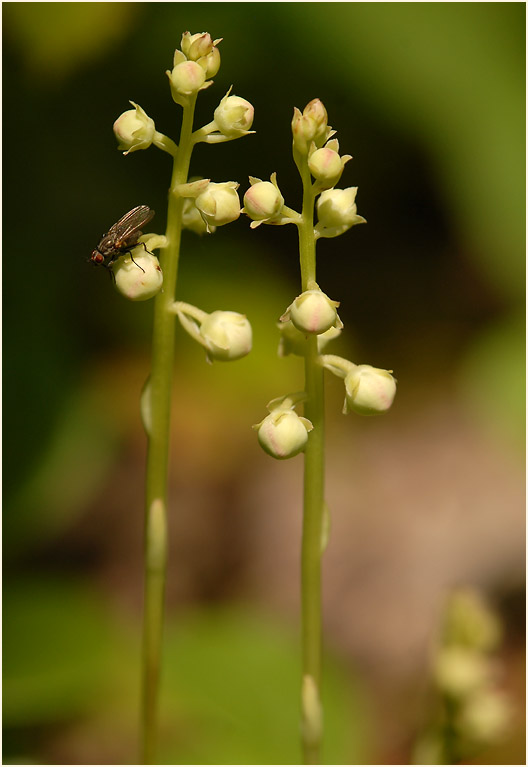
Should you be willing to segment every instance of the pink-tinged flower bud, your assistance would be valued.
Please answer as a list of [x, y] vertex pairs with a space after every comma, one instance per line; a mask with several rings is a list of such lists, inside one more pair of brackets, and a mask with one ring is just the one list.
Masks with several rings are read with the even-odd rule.
[[392, 405], [396, 392], [396, 382], [390, 371], [374, 368], [369, 365], [362, 364], [353, 367], [346, 376], [344, 381], [346, 390], [346, 396], [344, 409], [345, 413], [353, 411], [361, 415], [374, 415], [386, 412]]
[[207, 315], [200, 325], [200, 332], [209, 357], [215, 360], [226, 361], [236, 360], [246, 356], [252, 349], [252, 331], [251, 326], [245, 315], [230, 311], [223, 311], [217, 310]]
[[125, 150], [124, 154], [142, 149], [148, 148], [153, 142], [156, 131], [154, 122], [141, 107], [133, 102], [130, 102], [136, 109], [126, 111], [120, 115], [114, 123], [113, 128], [114, 133], [118, 141], [118, 150]]
[[331, 133], [327, 123], [327, 115], [325, 107], [319, 99], [314, 99], [304, 108], [302, 115], [299, 109], [295, 108], [292, 123], [293, 144], [296, 150], [302, 154], [307, 154], [313, 141], [316, 146], [322, 146]]
[[314, 178], [328, 187], [333, 187], [339, 180], [342, 174], [346, 160], [340, 156], [337, 152], [327, 147], [323, 147], [313, 152], [309, 158], [308, 163], [310, 171]]
[[226, 95], [221, 101], [214, 113], [214, 121], [219, 131], [225, 136], [229, 138], [234, 138], [240, 136], [247, 135], [250, 131], [254, 116], [254, 107], [246, 100], [237, 96]]
[[204, 69], [206, 78], [210, 78], [215, 76], [219, 70], [221, 63], [221, 58], [220, 53], [216, 45], [220, 41], [215, 41], [215, 45], [209, 54], [199, 59], [197, 63]]
[[200, 34], [196, 34], [191, 36], [189, 40], [190, 44], [185, 46], [187, 50], [183, 50], [183, 42], [182, 45], [182, 49], [189, 60], [197, 61], [201, 58], [209, 55], [213, 49], [214, 43], [209, 33], [204, 33]]
[[198, 92], [204, 84], [205, 80], [205, 73], [203, 68], [197, 63], [193, 61], [184, 61], [173, 68], [172, 72], [167, 72], [170, 82], [172, 91], [178, 96], [187, 96]]
[[195, 201], [196, 206], [208, 226], [221, 226], [236, 220], [240, 214], [240, 203], [237, 191], [238, 183], [234, 182], [216, 183], [210, 182], [205, 191], [198, 196]]
[[[252, 185], [245, 193], [243, 202], [244, 202], [243, 212], [255, 221], [266, 221], [279, 216], [284, 205], [284, 199], [276, 183], [258, 180], [251, 177]], [[275, 174], [271, 177], [274, 179]]]
[[292, 409], [276, 408], [262, 422], [254, 427], [257, 431], [259, 444], [270, 456], [281, 460], [293, 457], [303, 451], [308, 439], [308, 432], [313, 429], [312, 423], [299, 415]]
[[126, 298], [133, 301], [143, 301], [151, 298], [159, 292], [163, 283], [163, 274], [157, 258], [143, 249], [142, 245], [125, 256], [120, 257], [113, 266], [116, 289]]
[[322, 192], [317, 202], [318, 223], [330, 229], [349, 228], [356, 224], [365, 222], [365, 219], [357, 214], [357, 208], [355, 200], [358, 189], [357, 187], [352, 187], [345, 189], [330, 189]]
[[281, 322], [291, 320], [292, 324], [300, 331], [304, 333], [319, 335], [334, 326], [340, 328], [342, 324], [337, 314], [338, 302], [332, 300], [319, 289], [310, 289], [298, 296], [281, 318]]

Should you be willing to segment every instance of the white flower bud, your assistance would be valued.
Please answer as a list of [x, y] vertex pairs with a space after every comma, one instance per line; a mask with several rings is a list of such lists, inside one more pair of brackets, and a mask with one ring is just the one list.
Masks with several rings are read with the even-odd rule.
[[326, 147], [315, 150], [310, 156], [308, 162], [309, 168], [311, 173], [315, 179], [323, 183], [329, 187], [333, 187], [340, 180], [346, 160], [340, 157], [338, 152]]
[[285, 459], [293, 457], [305, 449], [308, 438], [308, 432], [312, 430], [313, 426], [310, 421], [300, 416], [292, 409], [276, 408], [262, 422], [254, 427], [258, 432], [258, 440], [265, 452], [277, 459]]
[[292, 123], [293, 143], [296, 150], [302, 154], [307, 155], [312, 141], [318, 146], [322, 146], [331, 133], [327, 123], [327, 113], [325, 107], [319, 99], [314, 99], [304, 108], [302, 115], [299, 109], [295, 108]]
[[223, 311], [217, 310], [206, 316], [201, 323], [200, 334], [203, 339], [210, 358], [222, 361], [230, 361], [245, 357], [252, 349], [252, 331], [251, 326], [245, 315], [230, 311]]
[[464, 697], [487, 684], [490, 679], [490, 669], [483, 654], [461, 647], [454, 646], [442, 648], [435, 659], [434, 673], [437, 685], [443, 692], [455, 697]]
[[205, 222], [200, 212], [196, 207], [193, 199], [185, 197], [182, 212], [182, 224], [183, 228], [188, 230], [193, 231], [197, 234], [202, 235], [208, 232], [213, 234], [217, 227], [210, 225], [209, 227]]
[[118, 150], [126, 150], [124, 154], [142, 149], [147, 149], [153, 142], [156, 131], [154, 122], [141, 107], [133, 102], [130, 102], [136, 109], [126, 111], [120, 115], [114, 123], [113, 130], [118, 141]]
[[355, 200], [358, 189], [357, 187], [352, 187], [345, 189], [332, 189], [322, 192], [317, 202], [317, 208], [319, 223], [328, 228], [349, 228], [356, 224], [365, 222], [365, 219], [357, 214], [357, 208]]
[[343, 327], [336, 310], [340, 303], [332, 300], [319, 289], [310, 289], [298, 296], [281, 318], [281, 321], [291, 321], [296, 328], [302, 332], [318, 335], [323, 333], [333, 326]]
[[471, 696], [462, 708], [459, 723], [460, 730], [464, 736], [478, 742], [489, 743], [502, 739], [508, 732], [514, 720], [514, 709], [511, 699], [502, 691], [491, 689], [487, 690], [479, 690], [476, 694]]
[[144, 250], [143, 246], [134, 249], [131, 253], [119, 258], [112, 267], [114, 275], [116, 289], [125, 297], [133, 301], [143, 301], [151, 298], [159, 292], [163, 283], [163, 274], [157, 258]]
[[379, 369], [364, 364], [355, 366], [347, 374], [345, 378], [346, 397], [345, 401], [344, 412], [353, 411], [361, 415], [374, 415], [383, 413], [391, 407], [396, 393], [396, 382], [390, 371]]
[[234, 138], [240, 136], [247, 135], [253, 122], [254, 114], [254, 109], [251, 103], [241, 97], [226, 95], [221, 101], [214, 113], [214, 120], [219, 131], [225, 136], [229, 138]]
[[[244, 205], [243, 212], [255, 221], [266, 221], [279, 216], [284, 205], [284, 199], [276, 183], [258, 180], [250, 178], [252, 185], [246, 192], [244, 196]], [[274, 178], [275, 174], [271, 177]]]
[[185, 33], [182, 39], [182, 52], [186, 55], [188, 60], [197, 61], [201, 58], [210, 54], [214, 46], [213, 41], [209, 33], [198, 33], [185, 38]]
[[215, 76], [219, 70], [221, 62], [221, 58], [220, 53], [216, 45], [220, 41], [215, 41], [215, 47], [212, 50], [208, 55], [203, 57], [198, 60], [199, 65], [204, 69], [206, 77], [210, 78]]
[[187, 96], [195, 93], [201, 89], [204, 84], [206, 75], [204, 69], [197, 63], [193, 61], [184, 61], [173, 68], [173, 70], [167, 72], [173, 92], [178, 96]]
[[240, 214], [240, 203], [238, 195], [236, 191], [239, 185], [235, 182], [216, 183], [210, 182], [203, 193], [196, 198], [195, 203], [203, 218], [208, 227], [215, 226], [221, 226], [236, 220]]

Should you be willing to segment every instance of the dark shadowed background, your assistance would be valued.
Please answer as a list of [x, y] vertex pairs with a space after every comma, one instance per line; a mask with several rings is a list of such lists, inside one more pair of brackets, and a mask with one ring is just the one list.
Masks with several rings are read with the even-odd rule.
[[[250, 175], [266, 179], [274, 170], [288, 205], [300, 205], [300, 184], [291, 155], [290, 116], [314, 97], [322, 98], [344, 153], [353, 154], [339, 185], [359, 187], [357, 211], [369, 221], [339, 238], [318, 242], [318, 283], [340, 305], [345, 331], [331, 352], [394, 371], [400, 386], [392, 411], [380, 420], [341, 415], [343, 382], [328, 376], [327, 496], [333, 527], [324, 562], [326, 761], [333, 763], [408, 763], [416, 734], [427, 719], [428, 658], [447, 590], [458, 585], [475, 587], [492, 602], [503, 622], [502, 684], [516, 705], [509, 737], [474, 756], [479, 764], [524, 762], [524, 353], [525, 7], [518, 3], [11, 3], [3, 5], [4, 69], [4, 385], [4, 763], [129, 763], [135, 761], [142, 578], [143, 471], [146, 446], [138, 409], [140, 390], [148, 374], [152, 303], [126, 303], [103, 271], [86, 262], [101, 233], [130, 208], [145, 203], [158, 211], [150, 230], [164, 232], [170, 159], [154, 148], [124, 157], [117, 150], [111, 124], [133, 99], [155, 120], [157, 129], [177, 140], [181, 110], [172, 102], [165, 72], [185, 30], [223, 37], [221, 70], [198, 101], [196, 126], [207, 122], [228, 87], [255, 105], [255, 135], [218, 146], [197, 146], [191, 171], [218, 181], [237, 180], [243, 195]], [[250, 425], [263, 419], [268, 400], [303, 387], [300, 359], [278, 359], [276, 320], [300, 290], [295, 228], [250, 227], [244, 217], [208, 237], [184, 234], [178, 298], [210, 311], [219, 308], [247, 313], [254, 329], [254, 352], [239, 363], [206, 365], [203, 351], [178, 330], [171, 467], [171, 538], [162, 716], [162, 759], [167, 763], [298, 763], [298, 609], [302, 458], [276, 463], [260, 450]]]

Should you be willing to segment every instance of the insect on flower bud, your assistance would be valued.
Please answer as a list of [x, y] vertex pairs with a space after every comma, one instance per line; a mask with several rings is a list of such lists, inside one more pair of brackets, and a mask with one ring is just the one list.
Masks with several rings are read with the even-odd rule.
[[376, 415], [386, 412], [392, 405], [396, 392], [396, 381], [389, 371], [362, 364], [353, 367], [344, 379], [346, 395], [343, 413], [353, 411], [361, 415]]
[[290, 407], [278, 407], [271, 412], [261, 423], [254, 426], [257, 431], [259, 443], [266, 453], [275, 458], [281, 460], [293, 457], [303, 451], [308, 439], [308, 432], [313, 429], [312, 422], [300, 416]]
[[201, 323], [200, 334], [204, 341], [205, 346], [211, 359], [222, 361], [230, 361], [239, 359], [250, 353], [252, 346], [252, 328], [246, 316], [235, 312], [217, 310], [206, 316]]
[[125, 150], [124, 154], [142, 149], [146, 149], [152, 144], [156, 131], [154, 122], [140, 106], [131, 101], [131, 103], [136, 109], [126, 111], [120, 115], [114, 123], [113, 128], [114, 133], [118, 141], [118, 150]]
[[163, 274], [158, 259], [141, 246], [135, 249], [126, 256], [120, 257], [113, 266], [116, 289], [126, 298], [133, 301], [143, 301], [151, 298], [159, 292], [163, 283]]
[[333, 326], [340, 328], [342, 324], [337, 314], [338, 302], [332, 300], [318, 288], [305, 291], [290, 305], [280, 320], [285, 321], [290, 320], [297, 329], [304, 333], [319, 335], [323, 333]]
[[252, 185], [246, 192], [244, 196], [244, 205], [243, 212], [255, 221], [261, 222], [271, 220], [279, 216], [284, 205], [284, 199], [277, 185], [274, 174], [273, 173], [271, 182], [263, 181], [249, 177]]
[[234, 182], [215, 183], [210, 182], [204, 191], [196, 198], [195, 203], [196, 207], [200, 212], [207, 226], [221, 226], [236, 220], [240, 214], [240, 203], [237, 191], [238, 183]]
[[227, 94], [221, 101], [214, 113], [214, 120], [219, 131], [225, 136], [229, 138], [234, 138], [240, 136], [247, 135], [253, 122], [254, 114], [254, 108], [248, 101], [240, 97]]
[[195, 93], [201, 89], [205, 82], [205, 71], [199, 64], [193, 61], [185, 61], [173, 67], [172, 71], [167, 71], [172, 91], [175, 96], [187, 96]]

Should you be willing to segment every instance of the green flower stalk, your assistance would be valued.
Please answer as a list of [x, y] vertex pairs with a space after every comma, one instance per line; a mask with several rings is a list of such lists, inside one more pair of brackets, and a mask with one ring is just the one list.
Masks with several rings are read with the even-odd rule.
[[[280, 319], [279, 355], [295, 354], [304, 358], [304, 392], [277, 398], [268, 405], [271, 414], [255, 426], [261, 446], [272, 458], [283, 459], [304, 453], [304, 499], [301, 553], [302, 669], [301, 696], [301, 733], [304, 764], [320, 764], [323, 729], [322, 684], [321, 559], [328, 540], [329, 514], [325, 499], [325, 442], [324, 375], [325, 368], [345, 381], [345, 411], [371, 415], [386, 411], [393, 402], [396, 383], [391, 373], [322, 353], [328, 343], [339, 335], [343, 326], [337, 313], [338, 303], [322, 292], [316, 281], [316, 244], [318, 239], [338, 236], [366, 219], [357, 214], [356, 199], [357, 188], [335, 189], [350, 155], [339, 156], [339, 145], [327, 120], [326, 109], [320, 100], [314, 98], [301, 113], [296, 107], [292, 123], [293, 155], [303, 185], [303, 202], [300, 214], [286, 206], [274, 173], [269, 183], [250, 176], [251, 185], [245, 195], [243, 211], [253, 220], [250, 226], [295, 224], [298, 228], [302, 293], [292, 302]], [[304, 402], [304, 417], [299, 417], [294, 409], [299, 402]], [[318, 221], [314, 225], [314, 209], [317, 198]]]
[[[251, 349], [251, 327], [245, 316], [232, 312], [206, 312], [175, 300], [182, 229], [187, 228], [201, 234], [236, 220], [241, 214], [236, 182], [215, 183], [208, 179], [189, 180], [189, 167], [194, 146], [199, 143], [215, 143], [248, 135], [253, 119], [253, 107], [245, 100], [228, 94], [221, 101], [215, 112], [215, 120], [196, 131], [193, 127], [195, 107], [198, 94], [210, 86], [220, 66], [219, 40], [213, 40], [208, 33], [194, 34], [187, 32], [182, 36], [181, 49], [175, 51], [172, 70], [167, 71], [172, 99], [184, 109], [178, 144], [157, 130], [153, 119], [138, 105], [132, 102], [133, 109], [123, 113], [113, 124], [118, 147], [126, 155], [154, 145], [172, 157], [173, 167], [168, 200], [167, 227], [164, 235], [133, 236], [134, 248], [123, 247], [110, 258], [99, 253], [94, 260], [112, 269], [116, 289], [129, 300], [145, 300], [155, 296], [151, 372], [141, 398], [141, 413], [148, 439], [145, 517], [145, 573], [142, 674], [141, 764], [157, 763], [158, 693], [160, 679], [166, 573], [167, 565], [169, 439], [171, 424], [171, 396], [174, 361], [175, 322], [177, 317], [192, 337], [206, 348], [208, 359], [234, 360], [246, 355]], [[153, 247], [161, 249], [159, 261], [152, 252]]]

